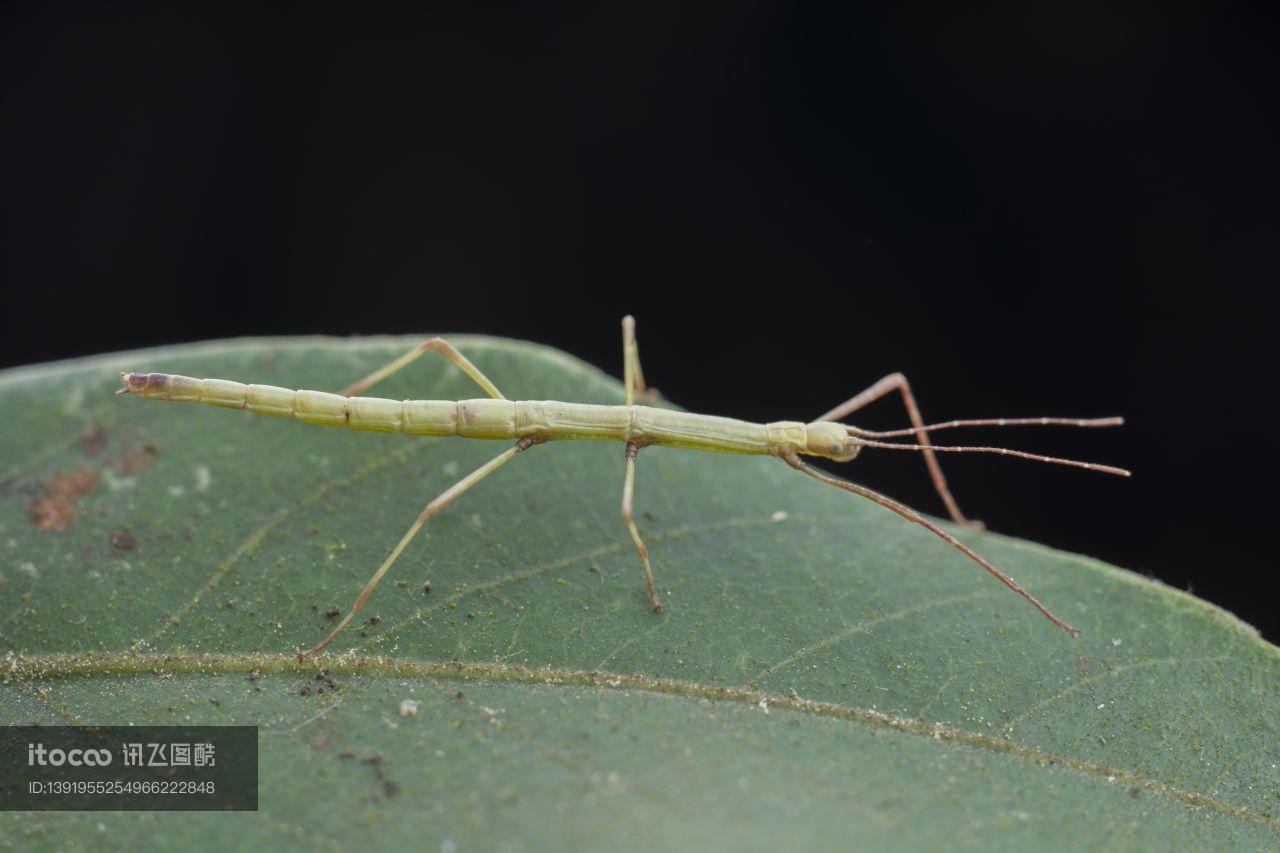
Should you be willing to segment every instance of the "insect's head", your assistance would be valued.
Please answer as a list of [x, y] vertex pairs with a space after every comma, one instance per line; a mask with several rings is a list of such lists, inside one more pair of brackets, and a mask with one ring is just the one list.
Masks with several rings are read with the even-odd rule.
[[832, 422], [817, 422], [806, 425], [806, 448], [804, 452], [809, 455], [824, 457], [839, 462], [849, 461], [857, 456], [862, 446], [862, 442], [850, 435], [844, 425]]

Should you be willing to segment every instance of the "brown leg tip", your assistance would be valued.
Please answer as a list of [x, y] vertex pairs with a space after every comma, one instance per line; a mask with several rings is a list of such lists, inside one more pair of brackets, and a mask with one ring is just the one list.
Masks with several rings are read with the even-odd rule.
[[654, 613], [663, 611], [663, 606], [662, 602], [655, 600], [653, 604]]

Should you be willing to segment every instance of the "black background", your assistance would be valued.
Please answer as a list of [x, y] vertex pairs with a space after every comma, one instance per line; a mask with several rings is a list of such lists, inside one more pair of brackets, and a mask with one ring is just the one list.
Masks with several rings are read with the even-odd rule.
[[[985, 8], [769, 4], [606, 5], [605, 9], [432, 3], [410, 16], [289, 6], [7, 4], [0, 20], [0, 95], [3, 99], [3, 361], [13, 365], [172, 342], [255, 334], [477, 332], [539, 340], [620, 374], [619, 317], [636, 314], [646, 374], [671, 399], [690, 409], [759, 420], [811, 418], [895, 369], [911, 377], [926, 417], [1125, 414], [1124, 430], [972, 432], [968, 438], [1131, 466], [1131, 480], [988, 457], [945, 459], [960, 506], [995, 529], [1100, 557], [1212, 599], [1278, 639], [1272, 401], [1280, 371], [1265, 338], [1275, 334], [1280, 12], [1275, 4], [1019, 4]], [[867, 452], [846, 473], [932, 513], [942, 512], [919, 460]], [[858, 418], [865, 427], [901, 425], [901, 405], [883, 401]]]

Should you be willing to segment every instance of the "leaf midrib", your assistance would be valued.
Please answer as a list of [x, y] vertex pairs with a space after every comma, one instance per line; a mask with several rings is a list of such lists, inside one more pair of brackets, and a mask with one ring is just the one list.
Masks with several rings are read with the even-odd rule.
[[524, 667], [498, 663], [410, 660], [358, 654], [323, 655], [304, 664], [291, 655], [260, 653], [168, 653], [140, 654], [120, 652], [76, 654], [67, 653], [20, 655], [11, 652], [4, 657], [0, 683], [10, 687], [41, 680], [120, 675], [229, 674], [252, 673], [312, 675], [319, 666], [334, 675], [451, 680], [472, 680], [557, 687], [570, 686], [649, 693], [754, 706], [787, 710], [961, 744], [969, 747], [1026, 759], [1038, 766], [1056, 766], [1130, 787], [1135, 786], [1173, 799], [1191, 807], [1209, 809], [1280, 830], [1279, 818], [1129, 771], [942, 724], [826, 701], [772, 694], [738, 686], [722, 686], [682, 680], [596, 670], [576, 670], [551, 667]]

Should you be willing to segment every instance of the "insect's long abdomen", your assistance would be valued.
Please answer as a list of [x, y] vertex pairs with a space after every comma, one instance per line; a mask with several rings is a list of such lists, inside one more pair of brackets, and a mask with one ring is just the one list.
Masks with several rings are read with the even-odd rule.
[[490, 438], [514, 438], [512, 402], [504, 400], [438, 401], [421, 400], [404, 401], [367, 397], [349, 397], [318, 391], [288, 389], [274, 386], [242, 383], [219, 379], [197, 379], [180, 375], [129, 373], [122, 376], [126, 391], [142, 397], [182, 402], [194, 402], [232, 408], [242, 408], [260, 414], [297, 419], [305, 422], [360, 430], [446, 436], [455, 435]]
[[370, 397], [350, 397], [324, 392], [157, 373], [125, 373], [123, 391], [151, 399], [210, 404], [312, 423], [360, 430], [489, 439], [554, 438], [626, 440], [631, 430], [632, 411], [625, 407], [542, 401], [515, 401], [487, 398], [457, 401], [399, 400]]

